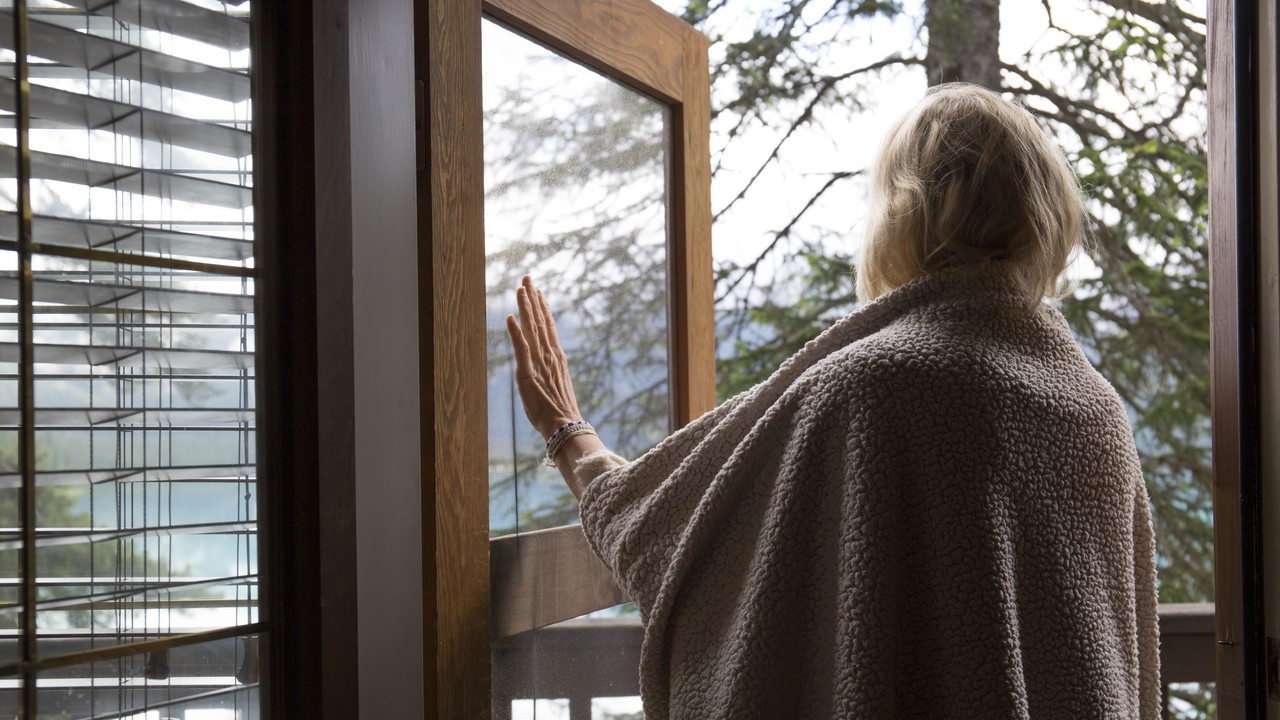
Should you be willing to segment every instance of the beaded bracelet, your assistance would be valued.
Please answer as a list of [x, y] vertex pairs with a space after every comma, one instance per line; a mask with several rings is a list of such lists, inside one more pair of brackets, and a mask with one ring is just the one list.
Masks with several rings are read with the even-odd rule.
[[567, 441], [572, 437], [587, 434], [595, 435], [596, 431], [585, 419], [571, 422], [561, 426], [555, 430], [546, 442], [546, 455], [544, 459], [544, 465], [550, 468], [556, 468], [554, 460], [555, 456]]

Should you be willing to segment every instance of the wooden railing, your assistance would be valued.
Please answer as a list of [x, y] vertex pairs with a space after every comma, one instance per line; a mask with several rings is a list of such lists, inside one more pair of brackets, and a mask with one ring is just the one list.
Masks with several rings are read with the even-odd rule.
[[[637, 670], [643, 634], [639, 618], [588, 618], [571, 620], [495, 641], [493, 652], [493, 720], [510, 720], [513, 700], [539, 698], [568, 700], [570, 720], [589, 720], [593, 698], [639, 695]], [[1166, 683], [1213, 682], [1215, 674], [1214, 609], [1213, 604], [1167, 604], [1160, 607], [1162, 681]]]

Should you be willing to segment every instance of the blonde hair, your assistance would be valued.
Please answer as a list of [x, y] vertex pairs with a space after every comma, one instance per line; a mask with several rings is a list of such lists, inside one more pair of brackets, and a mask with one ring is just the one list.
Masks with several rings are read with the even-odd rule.
[[897, 122], [888, 134], [872, 170], [870, 222], [857, 277], [857, 296], [867, 302], [921, 275], [951, 267], [997, 262], [1006, 266], [1030, 308], [1058, 292], [1057, 281], [1081, 242], [1084, 208], [1077, 181], [1063, 154], [1038, 125], [1027, 110], [989, 90], [962, 82], [933, 87], [922, 102]]

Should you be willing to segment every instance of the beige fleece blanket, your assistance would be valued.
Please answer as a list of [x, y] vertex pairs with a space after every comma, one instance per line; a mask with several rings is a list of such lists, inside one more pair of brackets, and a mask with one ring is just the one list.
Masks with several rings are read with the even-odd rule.
[[1159, 672], [1153, 537], [1146, 492], [1125, 410], [1113, 389], [1089, 364], [1056, 309], [1019, 310], [1008, 279], [996, 268], [945, 271], [915, 281], [850, 314], [804, 348], [765, 382], [723, 404], [633, 462], [617, 468], [600, 459], [580, 469], [596, 476], [582, 497], [582, 522], [590, 544], [641, 609], [645, 630], [640, 683], [647, 719], [960, 718], [1158, 718]]

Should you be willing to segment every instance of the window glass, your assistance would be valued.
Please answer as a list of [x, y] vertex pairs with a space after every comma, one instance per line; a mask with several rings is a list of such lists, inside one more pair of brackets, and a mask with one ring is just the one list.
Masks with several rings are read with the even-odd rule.
[[570, 362], [582, 415], [597, 428], [604, 443], [630, 458], [654, 445], [670, 430], [671, 402], [668, 290], [667, 107], [573, 62], [487, 19], [483, 27], [486, 265], [487, 281], [490, 522], [492, 535], [564, 525], [576, 521], [577, 507], [557, 471], [542, 467], [544, 440], [528, 424], [516, 393], [505, 315], [516, 311], [514, 290], [527, 272], [544, 288]]
[[643, 631], [634, 614], [615, 608], [527, 632], [495, 642], [493, 650], [493, 720], [538, 720], [587, 718], [598, 720], [631, 720], [640, 709], [638, 670]]
[[[609, 447], [629, 458], [642, 453], [670, 432], [672, 412], [668, 270], [668, 160], [669, 111], [667, 107], [559, 55], [487, 19], [483, 26], [484, 74], [485, 206], [489, 341], [488, 358], [490, 521], [493, 536], [577, 523], [577, 507], [558, 471], [543, 467], [544, 440], [528, 424], [516, 392], [505, 316], [516, 311], [514, 290], [527, 272], [544, 288], [570, 361], [581, 411]], [[640, 630], [633, 606], [624, 605], [496, 641], [492, 650], [494, 718], [614, 717], [613, 708], [636, 703]], [[592, 698], [615, 697], [613, 706]]]

